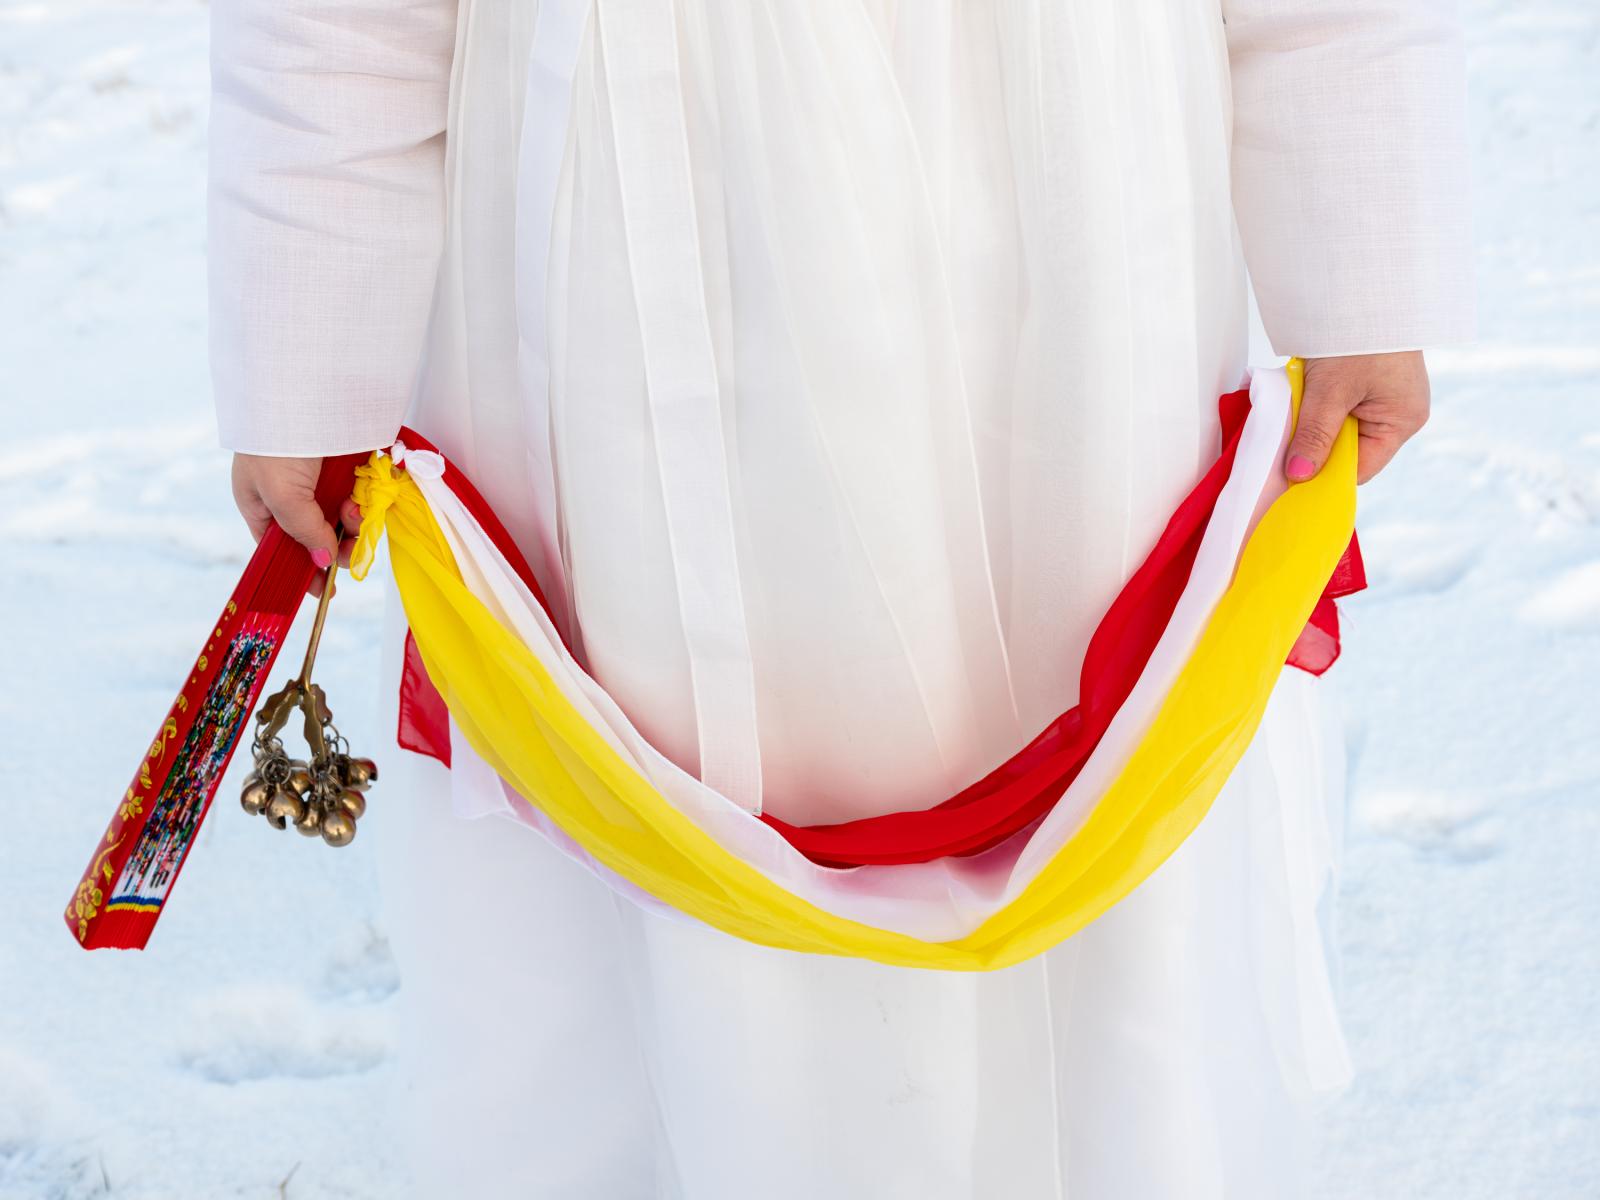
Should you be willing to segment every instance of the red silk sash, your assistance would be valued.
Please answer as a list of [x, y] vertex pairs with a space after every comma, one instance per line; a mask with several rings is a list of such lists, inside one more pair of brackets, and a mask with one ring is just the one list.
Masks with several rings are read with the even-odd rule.
[[[1188, 580], [1206, 525], [1232, 468], [1249, 405], [1248, 391], [1237, 391], [1218, 400], [1224, 442], [1216, 460], [1176, 510], [1151, 551], [1109, 607], [1089, 643], [1080, 672], [1079, 703], [1053, 721], [1022, 749], [964, 790], [931, 808], [896, 812], [832, 825], [797, 826], [765, 813], [761, 817], [806, 857], [828, 866], [905, 864], [978, 853], [999, 844], [1043, 816], [1075, 777], [1135, 683], [1167, 623]], [[408, 634], [402, 676], [398, 738], [401, 745], [449, 764], [449, 727], [444, 702], [428, 679], [413, 639]], [[1336, 598], [1366, 586], [1358, 546], [1353, 538], [1287, 663], [1320, 675], [1338, 655]], [[444, 480], [548, 613], [548, 605], [525, 560], [486, 502], [461, 472], [446, 461]], [[430, 441], [405, 428], [399, 438], [407, 447], [438, 452]]]

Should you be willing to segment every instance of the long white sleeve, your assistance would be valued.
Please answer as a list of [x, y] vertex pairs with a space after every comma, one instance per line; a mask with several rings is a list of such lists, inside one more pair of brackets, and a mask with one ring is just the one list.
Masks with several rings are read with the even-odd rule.
[[1475, 329], [1462, 48], [1452, 0], [1223, 0], [1233, 79], [1234, 121], [1232, 170], [1237, 220], [1264, 324], [1276, 352], [1310, 357], [1414, 349], [1470, 340]]
[[391, 441], [404, 415], [415, 381], [442, 240], [444, 138], [456, 20], [454, 0], [212, 0], [209, 243], [211, 364], [220, 440], [226, 448], [260, 454], [312, 456], [372, 449]]

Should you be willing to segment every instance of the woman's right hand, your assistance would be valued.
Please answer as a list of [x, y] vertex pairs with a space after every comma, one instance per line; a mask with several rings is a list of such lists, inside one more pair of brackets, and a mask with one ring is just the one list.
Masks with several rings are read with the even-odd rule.
[[343, 565], [348, 565], [348, 556], [360, 518], [359, 508], [348, 498], [341, 504], [340, 520], [350, 535], [341, 544], [314, 497], [323, 459], [264, 456], [235, 453], [232, 466], [232, 487], [236, 505], [258, 543], [273, 521], [309, 551], [316, 567], [324, 570], [337, 555]]

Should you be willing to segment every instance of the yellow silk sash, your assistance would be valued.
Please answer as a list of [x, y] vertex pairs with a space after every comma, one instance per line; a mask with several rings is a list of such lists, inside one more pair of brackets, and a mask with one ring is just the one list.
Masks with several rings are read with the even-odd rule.
[[[1236, 573], [1151, 725], [1083, 825], [1024, 891], [964, 938], [936, 944], [832, 915], [793, 894], [729, 852], [672, 805], [582, 717], [525, 644], [497, 620], [464, 583], [448, 544], [414, 481], [382, 459], [359, 470], [356, 499], [362, 506], [364, 559], [386, 518], [395, 580], [425, 666], [467, 742], [511, 785], [608, 869], [678, 909], [730, 934], [764, 945], [936, 969], [990, 970], [1034, 956], [1077, 932], [1143, 881], [1195, 828], [1243, 753], [1258, 724], [1283, 664], [1352, 535], [1358, 432], [1348, 418], [1324, 467], [1313, 480], [1292, 486], [1270, 506], [1243, 549]], [[1297, 414], [1301, 388], [1298, 364], [1291, 364], [1292, 403]]]

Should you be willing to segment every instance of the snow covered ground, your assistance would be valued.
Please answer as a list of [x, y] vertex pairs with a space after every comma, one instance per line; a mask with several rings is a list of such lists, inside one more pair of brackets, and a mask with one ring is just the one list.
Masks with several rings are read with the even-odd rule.
[[[0, 642], [0, 1197], [382, 1197], [395, 1185], [374, 1111], [392, 1076], [392, 998], [399, 983], [377, 922], [369, 841], [336, 854], [280, 837], [237, 813], [232, 773], [149, 954], [83, 954], [58, 917], [103, 821], [249, 550], [227, 498], [227, 458], [215, 448], [205, 372], [203, 237], [205, 6], [192, 0], [0, 0]], [[1374, 588], [1347, 606], [1347, 657], [1340, 669], [1353, 749], [1352, 817], [1342, 919], [1347, 1020], [1361, 1079], [1328, 1113], [1319, 1198], [1349, 1200], [1600, 1197], [1600, 885], [1592, 861], [1600, 831], [1600, 21], [1593, 0], [1470, 0], [1482, 329], [1478, 347], [1435, 357], [1436, 417], [1425, 434], [1364, 496], [1361, 522]], [[372, 682], [380, 594], [374, 585], [341, 590], [320, 671], [343, 728], [358, 747], [381, 747]]]

